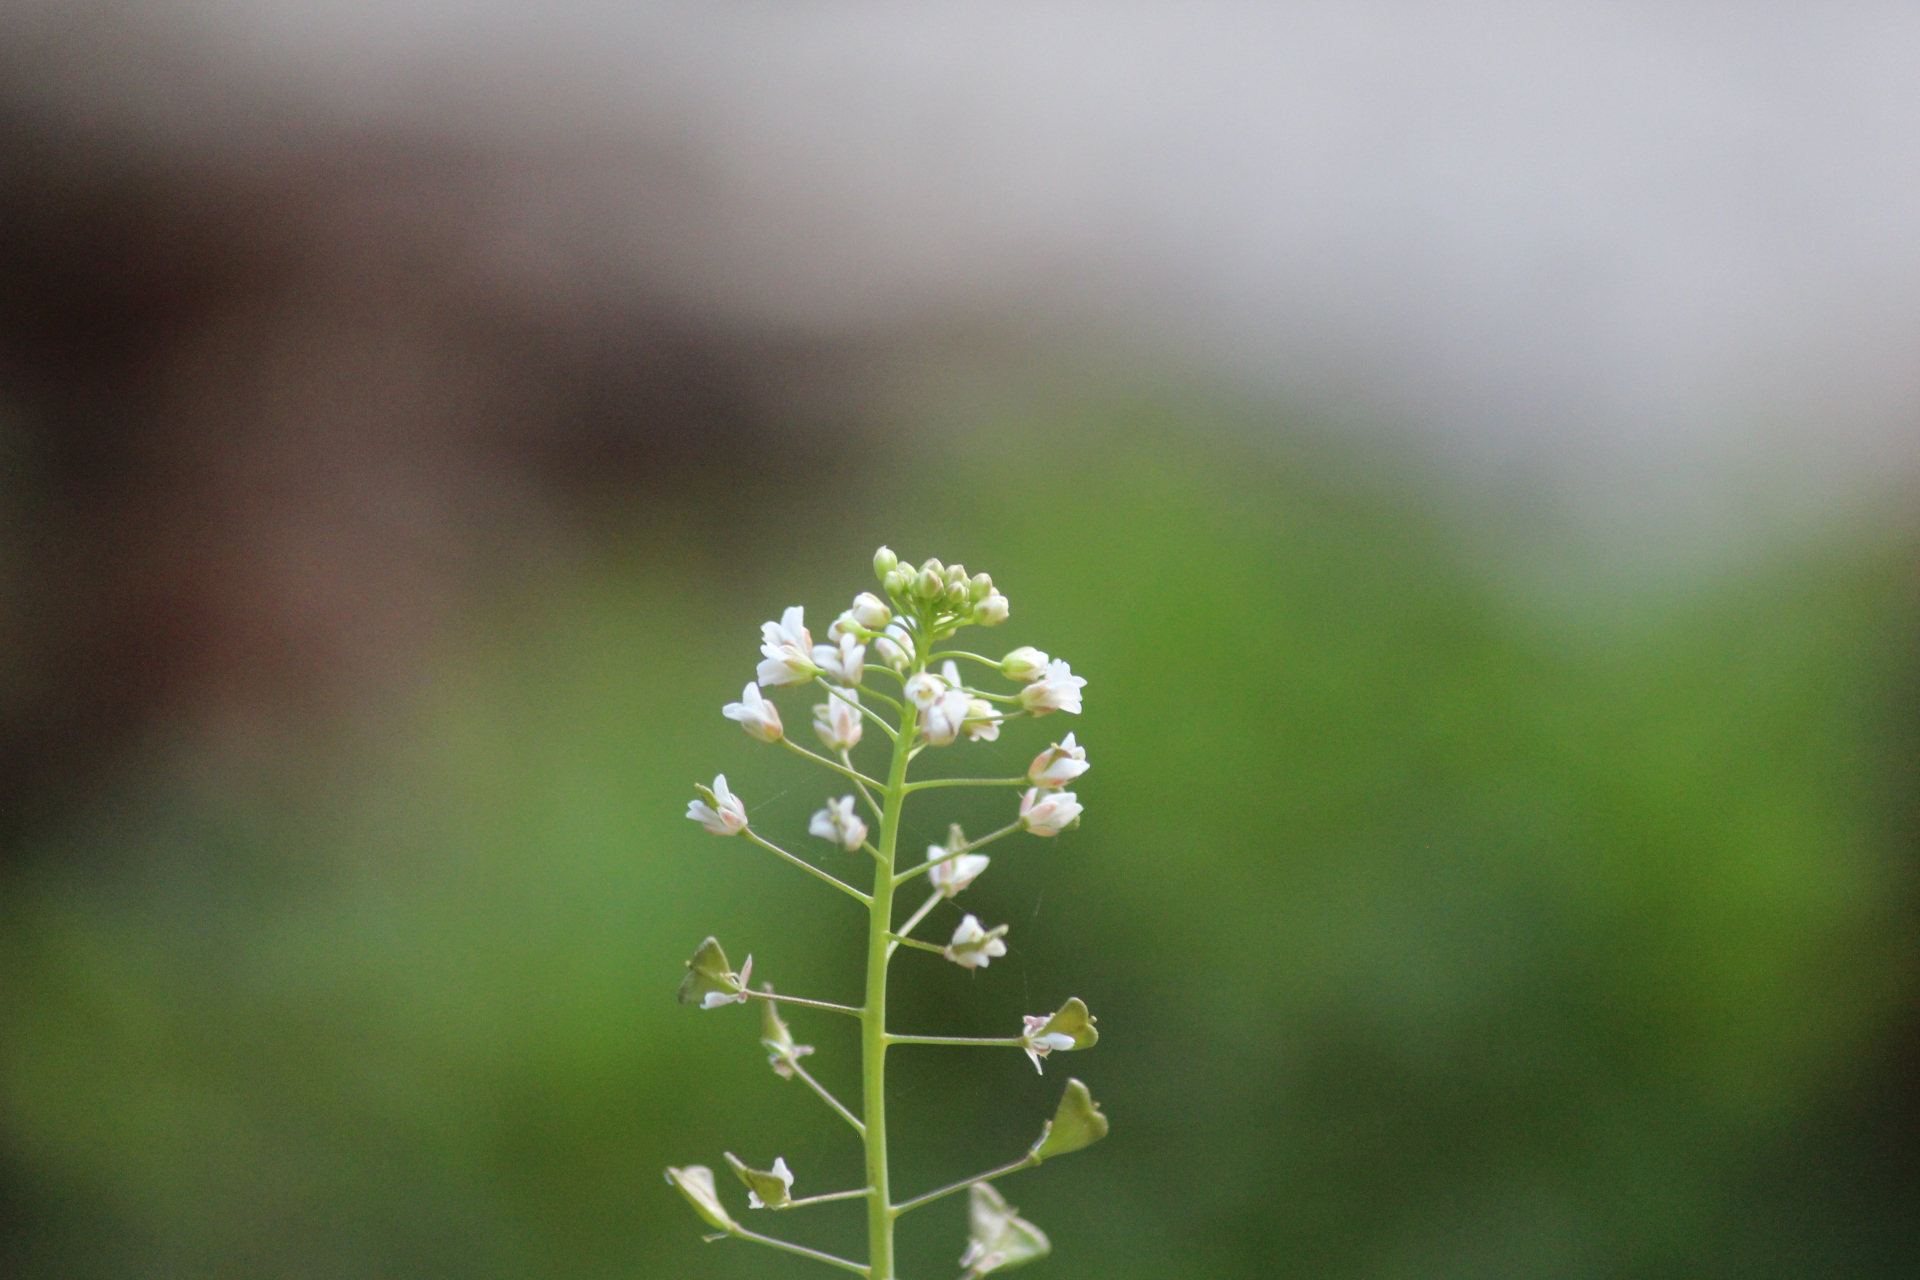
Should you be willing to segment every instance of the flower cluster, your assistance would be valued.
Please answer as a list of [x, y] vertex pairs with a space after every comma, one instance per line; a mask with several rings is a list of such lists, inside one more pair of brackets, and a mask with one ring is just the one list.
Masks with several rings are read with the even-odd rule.
[[[1080, 1081], [1071, 1080], [1054, 1116], [1031, 1149], [1016, 1163], [898, 1204], [890, 1194], [885, 1132], [885, 1089], [864, 1089], [865, 1120], [843, 1105], [800, 1063], [814, 1048], [797, 1043], [777, 1008], [780, 1003], [852, 1016], [861, 1026], [864, 1068], [875, 1070], [889, 1045], [966, 1044], [1023, 1050], [1038, 1072], [1051, 1054], [1090, 1048], [1099, 1040], [1092, 1014], [1077, 996], [1051, 1014], [1026, 1016], [1017, 1036], [987, 1040], [893, 1034], [885, 1023], [885, 967], [899, 946], [925, 950], [976, 974], [1009, 954], [1008, 925], [985, 926], [976, 914], [963, 912], [945, 944], [912, 936], [916, 927], [972, 885], [993, 863], [981, 847], [1015, 833], [1052, 837], [1079, 826], [1084, 810], [1072, 789], [1092, 766], [1073, 732], [1046, 746], [1019, 777], [907, 780], [911, 765], [926, 748], [995, 741], [1014, 724], [1059, 712], [1080, 715], [1087, 681], [1062, 660], [1027, 645], [994, 659], [947, 645], [964, 628], [998, 626], [1010, 619], [1010, 604], [988, 575], [930, 559], [912, 568], [884, 547], [873, 558], [881, 591], [859, 591], [817, 644], [799, 604], [762, 625], [756, 677], [721, 712], [757, 741], [782, 747], [837, 775], [835, 791], [809, 819], [806, 830], [841, 855], [867, 853], [875, 860], [872, 888], [864, 890], [766, 839], [723, 774], [696, 788], [685, 815], [716, 836], [739, 836], [862, 903], [869, 912], [868, 1004], [857, 1008], [751, 988], [752, 957], [735, 973], [716, 939], [706, 938], [688, 964], [679, 999], [703, 1011], [762, 1001], [761, 1044], [777, 1077], [802, 1081], [857, 1132], [867, 1147], [868, 1187], [794, 1199], [794, 1174], [782, 1156], [761, 1170], [726, 1152], [726, 1162], [748, 1191], [749, 1209], [785, 1210], [837, 1199], [866, 1201], [873, 1255], [864, 1266], [751, 1232], [725, 1208], [709, 1167], [669, 1168], [667, 1178], [720, 1235], [755, 1241], [885, 1280], [893, 1280], [892, 1223], [902, 1213], [962, 1189], [970, 1192], [970, 1240], [961, 1262], [969, 1280], [1043, 1256], [1051, 1249], [1046, 1235], [1008, 1206], [988, 1181], [1089, 1145], [1107, 1133], [1107, 1122]], [[902, 813], [911, 795], [928, 785], [1010, 788], [1006, 826], [972, 840], [957, 825], [915, 865], [898, 865]], [[788, 737], [773, 693], [817, 683], [823, 692], [806, 703], [824, 755]], [[895, 926], [894, 892], [924, 873], [928, 897], [905, 922]], [[886, 768], [865, 769], [855, 758], [878, 741], [892, 756]], [[1006, 682], [997, 689], [972, 682], [981, 676]]]

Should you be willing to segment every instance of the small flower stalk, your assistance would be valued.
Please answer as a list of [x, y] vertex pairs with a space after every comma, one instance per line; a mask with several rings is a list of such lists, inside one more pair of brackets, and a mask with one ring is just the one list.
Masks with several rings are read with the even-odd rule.
[[[882, 547], [872, 565], [882, 592], [861, 591], [816, 644], [800, 605], [763, 625], [756, 677], [721, 713], [759, 742], [781, 747], [834, 774], [834, 790], [808, 822], [808, 834], [833, 846], [835, 859], [864, 850], [875, 863], [870, 887], [852, 885], [767, 838], [750, 820], [748, 805], [719, 775], [688, 804], [686, 816], [714, 836], [740, 836], [861, 903], [868, 913], [864, 1000], [858, 1007], [780, 994], [768, 982], [753, 988], [751, 956], [735, 971], [716, 937], [706, 938], [687, 962], [679, 1001], [704, 1012], [760, 1001], [760, 1044], [776, 1077], [802, 1082], [850, 1126], [864, 1150], [866, 1186], [795, 1197], [795, 1173], [780, 1156], [763, 1169], [726, 1151], [725, 1162], [746, 1189], [746, 1220], [729, 1210], [709, 1166], [668, 1168], [666, 1176], [713, 1234], [754, 1242], [877, 1280], [895, 1280], [894, 1226], [905, 1213], [967, 1191], [968, 1239], [959, 1260], [963, 1280], [975, 1280], [1046, 1256], [1053, 1247], [1043, 1230], [1019, 1216], [991, 1183], [1105, 1137], [1109, 1124], [1084, 1084], [1073, 1078], [1031, 1149], [1011, 1163], [910, 1198], [897, 1199], [892, 1185], [886, 1127], [886, 1066], [889, 1050], [916, 1045], [972, 1045], [988, 1051], [1021, 1050], [1039, 1072], [1053, 1054], [1093, 1048], [1098, 1039], [1094, 1016], [1077, 996], [1049, 1014], [1023, 1016], [1020, 1033], [1000, 1040], [898, 1033], [887, 1024], [888, 970], [900, 947], [930, 952], [985, 979], [992, 961], [1009, 955], [1008, 930], [948, 904], [989, 870], [993, 860], [976, 850], [1011, 835], [1055, 837], [1079, 827], [1084, 810], [1073, 790], [1092, 765], [1072, 732], [1048, 744], [1018, 778], [909, 777], [926, 750], [946, 764], [1030, 720], [1056, 713], [1079, 715], [1086, 680], [1063, 661], [1028, 645], [989, 659], [950, 644], [965, 627], [997, 627], [1011, 618], [1011, 604], [987, 576], [929, 559], [916, 569]], [[953, 825], [944, 844], [927, 847], [925, 860], [901, 862], [902, 813], [929, 787], [1007, 788], [1006, 826], [975, 840]], [[832, 1096], [801, 1064], [815, 1050], [796, 1041], [784, 1015], [811, 1018], [816, 1011], [851, 1017], [861, 1026], [862, 1092], [857, 1109]], [[753, 1231], [760, 1211], [781, 1212], [837, 1200], [865, 1203], [869, 1257], [862, 1263]], [[824, 755], [790, 739], [770, 691], [808, 684], [818, 699], [805, 702]], [[925, 903], [896, 925], [896, 896], [923, 874]], [[945, 943], [913, 935], [937, 911], [948, 912]], [[886, 748], [884, 765], [863, 770], [853, 753]]]

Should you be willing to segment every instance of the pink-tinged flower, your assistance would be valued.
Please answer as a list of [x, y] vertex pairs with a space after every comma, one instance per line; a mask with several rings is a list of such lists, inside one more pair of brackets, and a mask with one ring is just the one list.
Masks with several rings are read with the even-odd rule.
[[1027, 1015], [1023, 1017], [1024, 1027], [1025, 1051], [1036, 1068], [1036, 1072], [1044, 1074], [1042, 1060], [1055, 1050], [1072, 1050], [1075, 1043], [1073, 1036], [1060, 1032], [1042, 1033], [1044, 1029], [1052, 1019], [1052, 1015]]
[[1008, 951], [1003, 940], [1009, 926], [1003, 924], [990, 931], [983, 929], [975, 915], [967, 914], [956, 929], [948, 946], [942, 950], [947, 959], [966, 968], [975, 969], [988, 967], [991, 959], [1004, 956]]
[[1071, 782], [1089, 769], [1085, 749], [1077, 745], [1073, 734], [1069, 733], [1062, 742], [1053, 744], [1034, 759], [1028, 772], [1029, 779], [1042, 789], [1058, 789]]
[[[792, 1079], [796, 1073], [797, 1058], [814, 1053], [814, 1047], [795, 1043], [787, 1026], [777, 1011], [776, 1001], [763, 1000], [763, 1030], [761, 1043], [769, 1052], [769, 1063], [773, 1070], [784, 1079]], [[771, 984], [762, 984], [762, 991], [771, 994], [773, 989]]]
[[762, 696], [759, 687], [752, 682], [744, 687], [741, 701], [727, 704], [723, 708], [723, 716], [738, 722], [749, 735], [763, 742], [771, 743], [779, 741], [783, 735], [783, 726], [776, 706]]
[[834, 645], [815, 645], [812, 650], [812, 662], [818, 670], [845, 685], [859, 685], [864, 674], [865, 647], [853, 635], [842, 633]]
[[922, 715], [922, 727], [930, 745], [949, 745], [955, 740], [968, 719], [973, 701], [963, 689], [949, 689]]
[[1034, 680], [1045, 674], [1049, 661], [1048, 655], [1031, 646], [1023, 646], [1008, 653], [1001, 662], [1001, 670], [1007, 677], [1024, 683]]
[[1072, 791], [1043, 791], [1037, 787], [1024, 793], [1020, 807], [1020, 819], [1026, 830], [1038, 836], [1052, 836], [1077, 825], [1083, 809]]
[[706, 991], [700, 1002], [700, 1007], [705, 1010], [712, 1010], [731, 1003], [747, 1004], [750, 998], [747, 989], [754, 958], [749, 954], [737, 975], [729, 975], [734, 985], [738, 987], [738, 991], [712, 990]]
[[863, 627], [869, 630], [879, 630], [887, 626], [892, 620], [892, 612], [888, 605], [870, 592], [861, 592], [855, 598], [849, 614]]
[[779, 623], [768, 622], [762, 625], [764, 660], [757, 667], [757, 682], [766, 687], [804, 683], [818, 673], [812, 658], [813, 643], [804, 623], [804, 610], [800, 605], [786, 609]]
[[900, 620], [897, 619], [886, 627], [885, 633], [873, 640], [875, 651], [882, 661], [895, 670], [904, 672], [912, 647], [911, 636]]
[[830, 750], [849, 749], [858, 744], [862, 736], [863, 726], [857, 690], [852, 688], [836, 688], [828, 686], [827, 702], [813, 706], [813, 720], [815, 731]]
[[723, 773], [716, 776], [712, 789], [699, 788], [704, 798], [689, 802], [686, 817], [701, 823], [706, 830], [716, 835], [729, 836], [737, 834], [748, 826], [748, 817], [742, 801], [730, 792]]
[[963, 722], [963, 728], [971, 741], [995, 741], [999, 735], [1002, 718], [993, 706], [982, 699], [974, 698], [969, 701], [967, 714]]
[[836, 800], [828, 800], [826, 808], [815, 813], [810, 822], [809, 831], [811, 835], [837, 843], [850, 852], [859, 849], [867, 836], [869, 828], [854, 810], [854, 797], [846, 796]]
[[927, 871], [930, 883], [946, 897], [950, 899], [969, 886], [991, 863], [987, 855], [968, 854], [946, 857], [948, 851], [938, 846], [930, 846], [928, 852], [928, 860], [945, 859], [934, 863]]
[[1007, 598], [997, 590], [992, 590], [984, 599], [974, 606], [972, 616], [977, 625], [996, 626], [1006, 621], [1010, 615], [1010, 606]]
[[949, 690], [948, 683], [939, 675], [921, 671], [905, 681], [904, 691], [907, 698], [918, 710], [925, 711], [934, 706]]
[[1044, 673], [1020, 692], [1018, 696], [1022, 706], [1032, 714], [1038, 716], [1059, 710], [1078, 715], [1082, 711], [1081, 690], [1087, 683], [1087, 679], [1072, 674], [1069, 663], [1061, 660], [1051, 660]]

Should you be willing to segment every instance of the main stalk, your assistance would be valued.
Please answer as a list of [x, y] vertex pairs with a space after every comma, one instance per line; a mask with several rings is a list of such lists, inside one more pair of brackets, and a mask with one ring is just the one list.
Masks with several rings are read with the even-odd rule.
[[891, 1209], [886, 1130], [885, 1085], [887, 977], [897, 841], [905, 794], [907, 766], [918, 727], [918, 712], [907, 701], [884, 793], [870, 917], [866, 985], [862, 1038], [866, 1170], [869, 1189], [870, 1280], [892, 1280], [894, 1273], [893, 1242], [894, 1217]]

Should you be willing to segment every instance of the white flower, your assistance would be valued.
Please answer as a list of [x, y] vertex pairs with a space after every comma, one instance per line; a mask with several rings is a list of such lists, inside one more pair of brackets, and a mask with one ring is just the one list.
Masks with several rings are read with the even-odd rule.
[[965, 854], [947, 857], [947, 850], [937, 846], [930, 846], [928, 852], [928, 860], [945, 859], [934, 863], [927, 872], [930, 883], [950, 899], [970, 885], [991, 863], [987, 855]]
[[863, 730], [863, 718], [859, 708], [858, 690], [851, 688], [836, 688], [829, 686], [827, 702], [813, 706], [814, 729], [825, 745], [832, 750], [849, 749], [860, 742]]
[[1076, 745], [1074, 734], [1069, 733], [1062, 742], [1054, 743], [1034, 759], [1028, 772], [1029, 779], [1039, 787], [1045, 789], [1057, 789], [1065, 786], [1090, 768], [1087, 762], [1085, 749]]
[[714, 803], [699, 799], [690, 802], [686, 816], [701, 823], [706, 830], [716, 835], [728, 836], [736, 834], [748, 825], [748, 817], [742, 801], [730, 792], [724, 774], [716, 776], [709, 796]]
[[1001, 662], [1001, 670], [1006, 676], [1017, 681], [1026, 682], [1036, 679], [1045, 674], [1049, 661], [1048, 655], [1031, 646], [1023, 646], [1008, 653]]
[[904, 685], [905, 695], [916, 708], [924, 712], [935, 705], [948, 691], [948, 684], [941, 676], [925, 672], [921, 672], [909, 678]]
[[971, 712], [973, 701], [964, 690], [948, 689], [922, 716], [922, 726], [930, 745], [949, 745], [956, 739]]
[[767, 622], [762, 626], [764, 659], [757, 668], [757, 681], [764, 686], [805, 683], [818, 672], [811, 658], [813, 645], [810, 634], [804, 625], [804, 610], [800, 605], [786, 609], [779, 623]]
[[1024, 1027], [1025, 1051], [1039, 1073], [1044, 1074], [1042, 1060], [1055, 1050], [1071, 1050], [1076, 1042], [1071, 1035], [1060, 1032], [1041, 1034], [1054, 1015], [1024, 1015]]
[[912, 648], [911, 637], [901, 621], [897, 619], [886, 627], [885, 633], [874, 640], [874, 647], [881, 660], [897, 671], [904, 671]]
[[968, 710], [962, 725], [971, 741], [995, 741], [999, 735], [1001, 720], [999, 713], [983, 699], [975, 698], [969, 700]]
[[990, 931], [984, 930], [975, 916], [966, 914], [952, 936], [951, 943], [942, 951], [946, 958], [963, 967], [974, 969], [988, 967], [990, 959], [1004, 956], [1008, 952], [1003, 939], [1009, 926], [1003, 924]]
[[775, 1194], [774, 1199], [776, 1203], [772, 1206], [762, 1200], [758, 1192], [750, 1189], [749, 1194], [749, 1208], [784, 1207], [790, 1198], [790, 1191], [794, 1178], [783, 1157], [776, 1157], [769, 1173], [783, 1185], [787, 1194]]
[[1083, 809], [1073, 792], [1063, 791], [1044, 792], [1037, 786], [1023, 794], [1020, 807], [1020, 819], [1025, 829], [1036, 835], [1051, 836], [1077, 825]]
[[868, 829], [865, 823], [854, 811], [855, 798], [849, 795], [837, 800], [828, 800], [827, 807], [815, 813], [810, 822], [809, 831], [811, 835], [837, 843], [850, 852], [859, 849], [867, 837]]
[[859, 685], [864, 674], [865, 647], [852, 635], [843, 633], [838, 638], [836, 645], [815, 645], [812, 650], [812, 662], [821, 671], [845, 685]]
[[750, 978], [753, 961], [753, 957], [749, 954], [738, 974], [732, 976], [738, 990], [732, 993], [722, 990], [711, 990], [705, 993], [701, 1002], [701, 1008], [707, 1010], [715, 1009], [731, 1003], [746, 1004], [750, 998], [747, 988]]
[[956, 688], [961, 687], [964, 683], [959, 673], [959, 669], [956, 660], [949, 659], [942, 666], [941, 675], [949, 685]]
[[869, 630], [878, 630], [887, 626], [892, 619], [891, 608], [871, 592], [862, 592], [855, 597], [850, 614], [861, 626]]
[[723, 707], [723, 716], [739, 722], [747, 733], [760, 741], [771, 743], [779, 741], [783, 735], [783, 726], [776, 706], [762, 696], [759, 687], [754, 683], [748, 683], [743, 690], [741, 701], [727, 704]]
[[1010, 615], [1010, 606], [1007, 598], [997, 590], [993, 590], [973, 608], [973, 620], [980, 625], [995, 626], [1005, 622]]
[[1023, 707], [1036, 716], [1060, 710], [1075, 714], [1081, 713], [1081, 689], [1088, 683], [1085, 678], [1073, 675], [1067, 661], [1051, 660], [1043, 675], [1020, 691], [1018, 696]]
[[959, 1263], [966, 1270], [962, 1280], [980, 1280], [991, 1272], [1016, 1267], [1048, 1255], [1051, 1250], [1050, 1241], [1037, 1226], [1017, 1216], [1017, 1212], [987, 1183], [981, 1182], [970, 1187], [970, 1241]]

